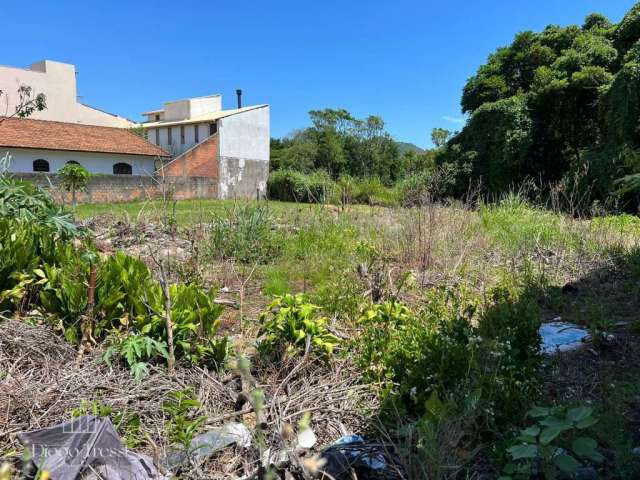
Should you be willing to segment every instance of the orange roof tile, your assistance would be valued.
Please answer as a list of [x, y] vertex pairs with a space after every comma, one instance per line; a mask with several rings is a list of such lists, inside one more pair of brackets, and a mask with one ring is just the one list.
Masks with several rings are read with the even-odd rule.
[[39, 120], [15, 118], [0, 118], [0, 147], [28, 148], [52, 150], [79, 151], [154, 156], [169, 157], [167, 152], [142, 138], [127, 129]]

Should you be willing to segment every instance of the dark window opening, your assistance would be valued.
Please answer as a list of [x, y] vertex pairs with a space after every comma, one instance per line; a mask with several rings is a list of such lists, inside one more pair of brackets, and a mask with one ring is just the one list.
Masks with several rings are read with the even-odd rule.
[[172, 145], [172, 131], [171, 127], [168, 127], [167, 130], [168, 141], [168, 145]]
[[49, 172], [50, 170], [49, 162], [43, 159], [38, 159], [33, 161], [33, 171], [36, 172]]
[[159, 128], [155, 130], [155, 141], [156, 145], [159, 145], [160, 143], [160, 130]]
[[198, 125], [194, 125], [194, 135], [195, 143], [199, 143], [199, 129]]
[[213, 134], [217, 133], [217, 125], [216, 123], [212, 123], [209, 125], [210, 129], [210, 135], [215, 135]]
[[185, 127], [183, 126], [180, 127], [180, 132], [181, 144], [185, 144]]
[[120, 175], [132, 175], [132, 167], [130, 164], [124, 163], [117, 163], [113, 165], [113, 174]]
[[160, 121], [160, 115], [156, 114], [158, 115], [155, 115], [155, 119], [156, 121]]

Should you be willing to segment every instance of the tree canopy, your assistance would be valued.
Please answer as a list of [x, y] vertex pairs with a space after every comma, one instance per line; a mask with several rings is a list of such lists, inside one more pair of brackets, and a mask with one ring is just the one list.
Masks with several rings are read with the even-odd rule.
[[[500, 193], [528, 178], [533, 178], [543, 184], [565, 181], [577, 172], [582, 172], [582, 184], [592, 190], [594, 198], [608, 199], [621, 192], [619, 185], [621, 179], [640, 175], [640, 65], [640, 2], [630, 10], [619, 24], [614, 24], [601, 14], [590, 14], [581, 26], [549, 26], [539, 33], [528, 31], [518, 33], [509, 46], [498, 48], [468, 81], [464, 88], [461, 101], [462, 112], [469, 114], [467, 123], [460, 133], [452, 137], [438, 153], [437, 162], [465, 164], [458, 172], [468, 172], [466, 178], [456, 183], [462, 188], [469, 181], [481, 181], [490, 193]], [[624, 200], [637, 206], [639, 195], [627, 187]]]
[[392, 184], [408, 173], [421, 169], [433, 159], [432, 153], [405, 149], [402, 154], [398, 145], [385, 129], [384, 121], [380, 117], [371, 115], [363, 119], [356, 118], [344, 109], [334, 109], [329, 108], [322, 110], [311, 110], [309, 114], [312, 126], [295, 132], [287, 138], [271, 140], [271, 166], [272, 170], [289, 169], [305, 172], [324, 170], [335, 179], [345, 175], [360, 178], [376, 177], [386, 184]]

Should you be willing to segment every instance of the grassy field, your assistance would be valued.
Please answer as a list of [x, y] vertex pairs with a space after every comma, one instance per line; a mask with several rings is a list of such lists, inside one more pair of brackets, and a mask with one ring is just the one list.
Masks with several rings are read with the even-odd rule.
[[[236, 305], [223, 311], [220, 332], [230, 337], [233, 355], [250, 357], [259, 367], [260, 381], [268, 395], [276, 395], [291, 373], [286, 368], [273, 378], [274, 358], [265, 354], [265, 325], [271, 325], [271, 338], [293, 351], [300, 348], [299, 333], [287, 333], [287, 322], [300, 321], [316, 335], [316, 348], [327, 348], [329, 363], [316, 364], [297, 381], [311, 385], [347, 372], [370, 386], [377, 401], [366, 405], [353, 401], [349, 415], [362, 415], [368, 435], [384, 435], [401, 453], [401, 463], [409, 478], [476, 478], [480, 474], [497, 475], [510, 461], [509, 447], [518, 443], [517, 431], [532, 424], [526, 413], [531, 406], [593, 407], [597, 423], [587, 431], [604, 457], [604, 463], [592, 463], [603, 478], [632, 478], [640, 473], [640, 464], [631, 451], [640, 444], [638, 406], [640, 387], [640, 218], [628, 215], [578, 219], [531, 205], [514, 194], [492, 204], [428, 204], [413, 208], [318, 205], [271, 202], [200, 201], [154, 202], [80, 206], [75, 215], [95, 232], [97, 245], [108, 254], [121, 250], [144, 260], [157, 275], [160, 264], [172, 282], [214, 288], [222, 301]], [[578, 351], [539, 357], [536, 331], [540, 322], [560, 319], [586, 327], [593, 339]], [[340, 418], [333, 405], [326, 408], [338, 416], [327, 421], [327, 414], [311, 421], [327, 442], [336, 434], [327, 425]], [[562, 430], [555, 441], [558, 448], [569, 448], [578, 433]], [[295, 302], [288, 294], [302, 294], [293, 306], [269, 308], [272, 300]], [[278, 327], [278, 311], [296, 312]], [[306, 357], [299, 352], [295, 369], [302, 368]], [[527, 467], [523, 459], [512, 460], [521, 468]], [[202, 398], [203, 386], [193, 385]], [[186, 366], [185, 376], [195, 372]]]

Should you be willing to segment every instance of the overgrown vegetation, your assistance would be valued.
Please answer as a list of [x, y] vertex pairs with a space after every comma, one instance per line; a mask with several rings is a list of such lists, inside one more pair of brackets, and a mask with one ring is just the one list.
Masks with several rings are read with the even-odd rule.
[[559, 192], [565, 199], [578, 196], [586, 199], [585, 210], [589, 209], [594, 201], [635, 211], [638, 207], [638, 140], [636, 127], [639, 111], [637, 78], [640, 67], [638, 53], [640, 6], [636, 4], [617, 25], [598, 14], [589, 15], [582, 26], [549, 26], [539, 33], [528, 31], [518, 33], [510, 46], [499, 48], [467, 83], [462, 96], [462, 108], [469, 116], [467, 124], [437, 155], [437, 162], [467, 167], [458, 180], [458, 195], [469, 181], [482, 181], [488, 193], [503, 193], [531, 177], [552, 193]]

